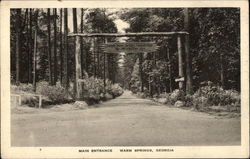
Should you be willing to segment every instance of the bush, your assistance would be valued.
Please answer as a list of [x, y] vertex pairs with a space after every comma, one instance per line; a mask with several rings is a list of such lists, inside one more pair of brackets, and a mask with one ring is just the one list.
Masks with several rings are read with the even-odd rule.
[[194, 108], [196, 108], [198, 110], [207, 106], [208, 106], [208, 99], [205, 97], [195, 97], [197, 98], [193, 98], [193, 104]]
[[109, 92], [115, 97], [117, 97], [121, 95], [122, 93], [123, 95], [123, 89], [117, 84], [115, 84], [111, 86], [111, 90], [113, 91]]
[[17, 86], [18, 85], [11, 85], [11, 92], [14, 93], [20, 94], [21, 93], [26, 92], [30, 93], [34, 93], [33, 89], [33, 85], [31, 84], [25, 84], [21, 83]]
[[204, 86], [199, 89], [198, 90], [194, 95], [196, 97], [203, 97], [207, 98], [207, 104], [210, 105], [219, 105], [223, 106], [230, 105], [234, 105], [238, 103], [240, 103], [240, 95], [237, 91], [233, 90], [224, 90], [222, 87], [216, 86], [211, 82], [207, 82], [207, 85]]
[[194, 105], [193, 103], [193, 99], [194, 100], [192, 95], [186, 95], [185, 98], [185, 106], [190, 107]]
[[103, 79], [100, 79], [92, 77], [85, 77], [84, 81], [83, 92], [83, 98], [86, 102], [89, 105], [96, 104], [100, 102], [101, 100], [104, 101], [109, 100], [115, 97], [120, 96], [123, 92], [122, 88], [117, 84], [112, 84], [112, 82], [108, 80], [106, 80], [106, 86], [104, 91], [104, 88]]
[[22, 96], [22, 104], [25, 104], [32, 107], [38, 106], [39, 100], [39, 98], [34, 96]]
[[47, 83], [49, 82], [42, 81], [37, 84], [37, 93], [38, 93], [44, 96], [48, 97], [48, 99], [49, 99], [54, 103], [61, 103], [65, 102], [69, 100], [68, 95], [68, 93], [66, 89], [61, 86], [59, 82], [57, 83], [55, 84], [57, 85], [51, 86]]
[[184, 101], [185, 99], [185, 92], [181, 90], [177, 89], [175, 90], [170, 94], [169, 99], [171, 104], [175, 104], [178, 100], [180, 101]]

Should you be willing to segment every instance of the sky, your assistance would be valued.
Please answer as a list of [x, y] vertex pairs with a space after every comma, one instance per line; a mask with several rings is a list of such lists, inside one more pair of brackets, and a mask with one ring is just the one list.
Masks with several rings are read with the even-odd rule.
[[[118, 32], [122, 33], [126, 32], [123, 30], [129, 27], [129, 24], [124, 21], [120, 19], [119, 19], [120, 18], [116, 16], [117, 19], [115, 20], [114, 21], [115, 25], [116, 24], [118, 31]], [[70, 9], [72, 8], [68, 9], [68, 26], [70, 30], [71, 33], [73, 30], [73, 24], [72, 9]], [[77, 9], [77, 22], [79, 26], [80, 24], [80, 9]], [[107, 9], [109, 13], [115, 12], [119, 10], [120, 9], [116, 9], [112, 8], [113, 9]], [[58, 13], [59, 15], [59, 10], [57, 11]]]
[[[117, 18], [114, 20], [114, 24], [115, 23], [119, 33], [125, 33], [125, 29], [129, 27], [129, 24], [126, 22], [122, 20], [117, 16], [114, 16]], [[73, 24], [72, 9], [68, 9], [68, 26], [70, 30], [70, 33], [73, 32]], [[121, 67], [123, 66], [125, 53], [121, 52], [122, 53], [118, 53], [120, 54], [119, 65]], [[79, 27], [80, 24], [80, 9], [77, 9], [77, 21]], [[114, 8], [112, 9], [108, 9], [107, 12], [109, 13], [116, 12], [119, 10], [118, 9], [114, 9]], [[126, 37], [121, 37], [117, 40], [119, 40], [119, 42], [125, 42]], [[59, 12], [58, 10], [57, 12]]]

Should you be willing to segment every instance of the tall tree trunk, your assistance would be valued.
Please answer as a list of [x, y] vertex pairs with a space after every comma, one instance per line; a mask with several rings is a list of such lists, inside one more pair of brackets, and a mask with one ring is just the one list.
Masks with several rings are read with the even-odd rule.
[[[103, 56], [104, 67], [103, 65], [104, 69], [103, 67], [104, 71], [103, 69], [103, 75], [104, 89], [104, 93], [106, 93], [106, 54], [104, 51]], [[107, 38], [103, 39], [105, 40], [105, 44], [109, 43], [108, 42], [108, 39]]]
[[29, 29], [28, 34], [29, 38], [28, 39], [29, 47], [28, 51], [29, 49], [28, 54], [28, 79], [30, 84], [32, 81], [32, 9], [29, 9]]
[[99, 41], [97, 37], [96, 44], [96, 48], [97, 62], [97, 74], [99, 78], [100, 76], [100, 54], [99, 45]]
[[29, 56], [30, 58], [29, 51], [29, 39], [30, 41], [29, 36], [29, 9], [24, 9], [26, 10], [25, 13], [25, 18], [26, 16], [24, 25], [26, 28], [26, 32], [25, 36], [27, 44], [26, 46], [27, 50], [27, 60], [28, 64], [27, 75], [27, 83], [29, 83]]
[[68, 12], [67, 8], [64, 8], [64, 86], [67, 90], [69, 86], [68, 68], [68, 36], [67, 38], [68, 32]]
[[[179, 74], [179, 78], [182, 78], [184, 76], [183, 67], [182, 52], [182, 48], [181, 37], [179, 34], [177, 37], [177, 41], [178, 55], [178, 62]], [[184, 85], [183, 81], [179, 81], [179, 89], [182, 90], [183, 90]]]
[[223, 89], [225, 85], [224, 82], [224, 72], [223, 59], [223, 53], [220, 53], [220, 78], [221, 86]]
[[62, 51], [63, 47], [63, 43], [62, 30], [62, 18], [63, 14], [62, 13], [62, 9], [60, 9], [60, 31], [59, 35], [60, 41], [60, 82], [62, 85], [63, 79], [63, 49]]
[[37, 51], [37, 34], [38, 26], [37, 22], [38, 16], [38, 10], [36, 10], [35, 17], [35, 25], [34, 40], [34, 47], [33, 62], [33, 89], [35, 93], [36, 91], [36, 69], [37, 61], [36, 57]]
[[53, 9], [54, 15], [54, 22], [53, 20], [54, 24], [54, 77], [53, 84], [55, 85], [57, 81], [57, 20], [56, 22], [57, 18], [57, 9], [55, 8]]
[[[84, 70], [85, 69], [84, 65], [85, 67], [84, 62], [84, 52], [83, 43], [83, 39], [81, 36], [80, 40], [80, 44], [81, 58], [81, 62], [82, 72], [82, 76], [84, 76]], [[84, 30], [83, 26], [84, 22], [83, 21], [84, 11], [82, 7], [81, 9], [81, 17], [80, 22], [81, 20], [80, 27], [80, 32], [83, 33], [83, 28]]]
[[20, 43], [21, 41], [20, 36], [20, 32], [21, 16], [21, 9], [16, 9], [16, 29], [15, 27], [16, 33], [16, 84], [19, 85], [20, 83], [20, 57], [19, 59], [20, 53]]
[[96, 64], [96, 52], [95, 47], [96, 49], [95, 44], [95, 38], [92, 38], [92, 47], [93, 61], [94, 73], [94, 77], [97, 77]]
[[172, 92], [172, 77], [171, 66], [172, 62], [170, 56], [170, 51], [169, 50], [171, 49], [167, 48], [166, 51], [167, 49], [167, 54], [168, 64], [169, 78], [169, 90], [171, 94]]
[[48, 37], [48, 41], [47, 39], [48, 43], [48, 62], [49, 68], [48, 66], [49, 74], [49, 82], [51, 86], [53, 84], [52, 75], [52, 66], [51, 51], [51, 33], [50, 18], [51, 18], [50, 14], [50, 10], [48, 7], [47, 12], [47, 23]]
[[[82, 75], [81, 68], [80, 62], [81, 64], [81, 59], [80, 42], [80, 37], [78, 36], [74, 38], [75, 40], [75, 70], [73, 74], [74, 74], [74, 90], [76, 99], [80, 99], [81, 97], [81, 83], [78, 82], [78, 79], [81, 79]], [[75, 33], [79, 32], [77, 30], [77, 12], [76, 8], [73, 8], [73, 32]]]
[[144, 92], [144, 87], [143, 74], [142, 66], [143, 60], [143, 53], [140, 53], [139, 56], [139, 70], [140, 74], [141, 86], [141, 92]]
[[[187, 94], [191, 94], [193, 93], [192, 80], [192, 71], [191, 66], [192, 62], [189, 49], [189, 35], [185, 35], [185, 54], [186, 70], [186, 92]], [[184, 8], [184, 30], [188, 32], [189, 30], [189, 21], [188, 8]]]

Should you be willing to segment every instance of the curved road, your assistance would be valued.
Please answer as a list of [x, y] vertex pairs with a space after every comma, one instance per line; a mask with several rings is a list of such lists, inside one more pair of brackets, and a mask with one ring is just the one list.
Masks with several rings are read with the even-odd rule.
[[230, 145], [240, 145], [240, 118], [225, 118], [219, 119], [214, 116], [202, 113], [176, 108], [172, 108], [164, 105], [158, 104], [146, 99], [140, 99], [134, 96], [129, 92], [125, 92], [123, 95], [115, 99], [85, 110], [75, 110], [58, 112], [47, 110], [46, 111], [40, 110], [37, 112], [22, 114], [18, 114], [12, 113], [11, 126], [11, 142], [12, 146], [181, 146]]

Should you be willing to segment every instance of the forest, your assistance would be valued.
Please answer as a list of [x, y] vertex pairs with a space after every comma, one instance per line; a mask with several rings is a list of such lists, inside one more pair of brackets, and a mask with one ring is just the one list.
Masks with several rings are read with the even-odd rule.
[[[124, 31], [128, 33], [153, 32], [170, 32], [185, 31], [189, 33], [188, 39], [181, 38], [183, 42], [189, 42], [190, 61], [192, 80], [191, 92], [187, 93], [183, 90], [178, 90], [178, 82], [174, 82], [178, 77], [177, 37], [173, 36], [165, 37], [128, 37], [125, 42], [154, 42], [160, 47], [155, 53], [129, 54], [103, 54], [100, 44], [107, 42], [119, 42], [119, 38], [80, 38], [82, 77], [84, 81], [83, 92], [84, 100], [91, 104], [116, 97], [122, 94], [123, 90], [127, 89], [143, 98], [164, 98], [169, 99], [171, 104], [184, 100], [186, 106], [195, 105], [204, 105], [204, 101], [209, 105], [240, 105], [240, 8], [190, 8], [186, 9], [182, 8], [124, 8], [120, 9], [100, 8], [46, 8], [40, 9], [24, 8], [22, 9], [11, 9], [10, 25], [11, 49], [11, 83], [15, 93], [25, 91], [45, 95], [55, 102], [62, 102], [70, 96], [75, 99], [76, 86], [75, 73], [75, 37], [67, 35], [71, 33], [118, 33], [118, 29], [114, 21], [120, 19], [130, 25]], [[183, 59], [186, 59], [185, 49], [183, 46]], [[71, 22], [74, 28], [68, 27]], [[188, 72], [184, 69], [184, 77]], [[184, 63], [184, 68], [188, 63]]]

